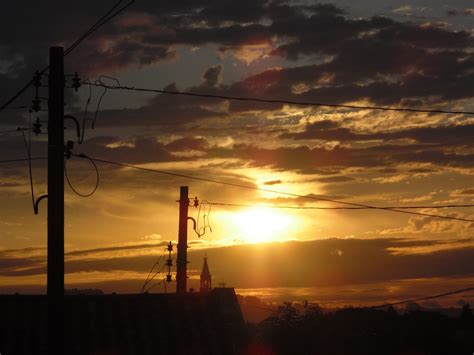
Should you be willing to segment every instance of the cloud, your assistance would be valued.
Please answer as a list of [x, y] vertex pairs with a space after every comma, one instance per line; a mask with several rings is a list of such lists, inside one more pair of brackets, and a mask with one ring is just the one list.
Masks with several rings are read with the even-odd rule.
[[166, 149], [172, 152], [188, 151], [190, 150], [199, 151], [203, 151], [210, 146], [206, 139], [203, 138], [185, 137], [174, 140], [166, 145]]
[[459, 196], [465, 196], [474, 195], [474, 188], [469, 188], [465, 189], [457, 190], [453, 191], [452, 195]]
[[329, 177], [319, 178], [318, 181], [324, 183], [339, 183], [346, 182], [354, 180], [355, 179], [347, 176], [331, 176]]
[[321, 169], [334, 168], [362, 167], [369, 168], [395, 166], [402, 164], [410, 164], [427, 163], [440, 166], [453, 167], [472, 168], [474, 161], [474, 157], [470, 154], [461, 155], [444, 151], [440, 148], [429, 149], [422, 145], [397, 145], [385, 144], [364, 148], [354, 148], [337, 145], [333, 148], [316, 147], [312, 148], [306, 145], [301, 145], [290, 147], [264, 148], [252, 145], [236, 144], [229, 148], [216, 148], [208, 152], [209, 156], [224, 158], [238, 158], [248, 162], [253, 167], [267, 167], [279, 170], [291, 170], [306, 174], [312, 174], [319, 173]]
[[207, 69], [203, 75], [203, 86], [208, 86], [212, 87], [216, 86], [222, 82], [222, 78], [223, 66], [221, 65], [217, 65]]
[[321, 120], [306, 125], [303, 131], [292, 133], [283, 133], [280, 138], [289, 138], [299, 140], [310, 139], [343, 141], [365, 141], [376, 140], [385, 141], [405, 139], [413, 140], [419, 143], [442, 145], [456, 145], [461, 146], [470, 144], [470, 138], [474, 132], [474, 124], [454, 125], [454, 124], [432, 127], [416, 127], [389, 132], [358, 132], [345, 127], [341, 127], [339, 122], [328, 120]]
[[269, 180], [271, 181], [266, 181], [265, 180], [264, 185], [271, 186], [280, 184], [283, 182], [280, 180]]
[[[237, 55], [254, 46], [270, 46], [268, 53], [294, 60], [306, 56], [328, 56], [328, 60], [322, 64], [307, 66], [307, 77], [299, 77], [311, 87], [323, 77], [332, 77], [337, 87], [332, 91], [327, 88], [314, 89], [300, 98], [317, 97], [339, 102], [366, 98], [376, 103], [399, 103], [403, 99], [448, 94], [440, 100], [465, 98], [472, 96], [470, 71], [473, 65], [472, 54], [473, 39], [469, 31], [457, 31], [435, 25], [404, 23], [381, 17], [353, 19], [336, 6], [329, 4], [307, 5], [287, 4], [276, 1], [258, 1], [244, 9], [231, 1], [203, 3], [196, 0], [170, 6], [158, 4], [135, 4], [131, 11], [104, 27], [75, 51], [74, 65], [87, 75], [107, 70], [109, 74], [132, 67], [153, 65], [176, 59], [176, 47], [184, 45], [193, 47], [214, 43], [220, 50], [231, 49]], [[45, 61], [46, 52], [37, 48], [47, 48], [50, 44], [69, 43], [77, 36], [77, 28], [89, 26], [94, 16], [87, 11], [91, 5], [86, 1], [69, 8], [50, 1], [59, 10], [55, 16], [69, 20], [59, 25], [44, 8], [40, 9], [32, 6], [27, 11], [21, 4], [11, 4], [9, 11], [17, 22], [28, 19], [30, 25], [17, 32], [15, 42], [4, 35], [3, 51], [8, 54], [10, 66], [14, 58], [21, 58], [21, 65], [16, 65], [17, 79], [22, 80], [32, 72], [32, 68]], [[45, 19], [49, 23], [35, 34], [25, 28], [33, 28]], [[6, 34], [13, 24], [8, 19], [1, 26]], [[2, 89], [7, 92], [13, 82], [8, 79]], [[289, 74], [288, 80], [298, 69], [284, 68]], [[279, 91], [288, 97], [289, 91]], [[35, 43], [34, 47], [28, 45], [31, 40]]]
[[[303, 242], [295, 241], [271, 244], [236, 245], [224, 247], [213, 247], [201, 249], [191, 249], [189, 253], [190, 272], [199, 271], [202, 264], [202, 258], [206, 253], [215, 279], [225, 279], [227, 283], [237, 287], [320, 287], [420, 278], [469, 276], [474, 273], [471, 261], [474, 253], [470, 240], [459, 240], [443, 241], [439, 240], [379, 239], [364, 240], [351, 238], [345, 239], [330, 238]], [[71, 274], [94, 272], [125, 272], [146, 273], [156, 260], [157, 245], [164, 247], [165, 243], [100, 248], [73, 252], [66, 254], [66, 273]], [[15, 257], [6, 257], [0, 254], [1, 275], [12, 277], [38, 275], [45, 273], [44, 257], [21, 257], [18, 250]], [[266, 255], [254, 260], [247, 257], [264, 251]], [[417, 248], [426, 248], [427, 252], [419, 253], [409, 253]], [[282, 263], [282, 257], [288, 262]]]

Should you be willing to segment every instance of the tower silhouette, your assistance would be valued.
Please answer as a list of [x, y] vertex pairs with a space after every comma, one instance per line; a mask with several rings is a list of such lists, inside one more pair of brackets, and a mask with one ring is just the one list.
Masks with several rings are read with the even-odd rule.
[[212, 287], [212, 280], [207, 261], [207, 257], [204, 257], [204, 261], [202, 271], [200, 277], [200, 292], [207, 292], [211, 291]]

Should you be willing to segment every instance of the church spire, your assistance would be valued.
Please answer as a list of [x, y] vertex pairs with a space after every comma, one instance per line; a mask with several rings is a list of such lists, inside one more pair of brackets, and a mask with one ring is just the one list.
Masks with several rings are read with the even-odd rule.
[[204, 257], [204, 261], [202, 271], [200, 277], [200, 291], [203, 292], [207, 292], [211, 290], [212, 288], [212, 280], [207, 261], [207, 257]]

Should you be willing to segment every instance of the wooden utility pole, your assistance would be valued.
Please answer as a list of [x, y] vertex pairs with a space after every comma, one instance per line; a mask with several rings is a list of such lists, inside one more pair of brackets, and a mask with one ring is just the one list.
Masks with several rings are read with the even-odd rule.
[[47, 290], [48, 296], [63, 296], [64, 292], [64, 74], [63, 47], [51, 47], [50, 52], [49, 97], [48, 140], [48, 257], [47, 280]]
[[176, 282], [177, 280], [176, 293], [186, 293], [187, 289], [187, 247], [188, 249], [187, 240], [187, 234], [188, 212], [189, 201], [188, 192], [188, 186], [181, 186], [180, 189], [179, 212], [179, 230], [178, 235], [177, 258], [177, 275]]
[[62, 47], [50, 47], [49, 89], [48, 108], [49, 113], [48, 122], [48, 210], [47, 243], [48, 247], [47, 254], [47, 292], [49, 308], [48, 327], [48, 345], [50, 353], [64, 353], [63, 333], [64, 319], [63, 315], [64, 309], [64, 88], [65, 84], [64, 67], [64, 56]]

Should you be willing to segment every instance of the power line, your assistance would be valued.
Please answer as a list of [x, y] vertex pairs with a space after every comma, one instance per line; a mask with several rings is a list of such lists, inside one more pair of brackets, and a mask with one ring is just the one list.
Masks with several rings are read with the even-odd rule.
[[[94, 129], [97, 119], [101, 104], [104, 97], [107, 93], [108, 88], [104, 88], [104, 90], [100, 96], [97, 104], [93, 120], [92, 121], [92, 129]], [[117, 82], [118, 86], [121, 86], [120, 81], [116, 78], [111, 77], [109, 76], [101, 75], [97, 81], [96, 79], [96, 83], [102, 84], [105, 85], [102, 80], [104, 78]], [[92, 88], [92, 86], [89, 87]]]
[[0, 134], [5, 134], [16, 133], [28, 130], [28, 128], [24, 128], [18, 127], [19, 128], [8, 130], [4, 130], [0, 131]]
[[[35, 79], [32, 79], [24, 85], [19, 91], [8, 100], [0, 107], [0, 111], [4, 110], [5, 109], [13, 102], [19, 97], [33, 84], [34, 80]], [[44, 69], [40, 71], [39, 70], [38, 75], [42, 75], [49, 69], [49, 65], [47, 67], [43, 68]]]
[[[33, 172], [32, 168], [31, 151], [31, 130], [30, 128], [28, 138], [28, 142], [27, 140], [24, 131], [21, 132], [22, 134], [23, 139], [28, 159], [28, 168], [30, 187], [31, 197], [33, 210], [35, 211], [35, 195], [34, 191]], [[30, 116], [29, 124], [31, 128], [31, 114]]]
[[[98, 29], [115, 17], [135, 2], [135, 0], [132, 0], [121, 8], [113, 12], [124, 0], [120, 0], [109, 10], [93, 25], [84, 33], [67, 48], [64, 52], [64, 56], [66, 56], [72, 52], [76, 48], [88, 37]], [[28, 82], [14, 95], [1, 106], [0, 107], [0, 111], [5, 109], [28, 89], [33, 83], [35, 79], [32, 79]], [[38, 72], [38, 75], [42, 75], [49, 69], [49, 65]]]
[[466, 292], [473, 291], [474, 291], [474, 287], [469, 287], [471, 288], [467, 288], [448, 292], [440, 294], [423, 297], [419, 298], [406, 300], [392, 303], [388, 303], [375, 306], [367, 307], [371, 309], [386, 307], [399, 305], [409, 303], [427, 300], [444, 297], [447, 296]]
[[326, 107], [344, 108], [364, 110], [370, 110], [393, 111], [419, 113], [428, 113], [457, 114], [474, 115], [474, 111], [457, 111], [447, 110], [425, 109], [404, 108], [357, 105], [351, 105], [327, 103], [301, 101], [270, 99], [251, 97], [235, 96], [212, 94], [198, 93], [182, 91], [176, 91], [156, 89], [139, 88], [131, 86], [112, 86], [101, 83], [84, 83], [84, 85], [91, 85], [113, 90], [121, 90], [157, 93], [171, 95], [178, 95], [194, 97], [240, 101], [254, 102], [278, 104], [285, 104], [303, 106]]
[[167, 264], [163, 264], [162, 268], [158, 271], [158, 270], [152, 275], [152, 273], [159, 264], [164, 257], [162, 254], [158, 259], [153, 265], [149, 272], [145, 281], [140, 290], [140, 293], [145, 293], [146, 287], [151, 281], [153, 281], [156, 276], [163, 271], [163, 270], [166, 265]]
[[98, 29], [118, 15], [135, 2], [135, 0], [131, 0], [125, 5], [114, 12], [114, 11], [124, 0], [118, 0], [113, 7], [108, 10], [103, 16], [72, 44], [65, 50], [64, 55], [65, 57], [69, 54], [77, 47], [88, 37], [92, 34]]
[[65, 159], [64, 170], [64, 174], [67, 182], [72, 191], [77, 195], [84, 198], [91, 197], [97, 190], [99, 186], [100, 182], [100, 174], [98, 168], [96, 164], [93, 160], [89, 159], [93, 166], [96, 174], [96, 182], [93, 188], [90, 192], [86, 193], [82, 193], [77, 190], [74, 186], [70, 180], [68, 173], [67, 167], [67, 163], [68, 159]]
[[47, 160], [47, 158], [45, 157], [36, 157], [32, 158], [24, 158], [14, 159], [0, 160], [0, 163], [5, 163], [22, 162], [27, 161], [32, 160], [30, 161], [37, 160]]
[[[367, 207], [328, 207], [306, 206], [292, 206], [284, 205], [252, 204], [223, 203], [221, 202], [209, 202], [207, 203], [214, 206], [235, 207], [260, 208], [290, 209], [305, 210], [365, 210], [370, 209]], [[456, 208], [465, 208], [474, 207], [474, 204], [461, 204], [459, 205], [437, 205], [431, 206], [427, 205], [421, 206], [382, 206], [382, 208], [387, 209], [433, 209]]]
[[474, 222], [474, 220], [449, 216], [439, 215], [396, 209], [347, 202], [309, 195], [301, 195], [293, 193], [267, 189], [246, 185], [205, 178], [159, 170], [148, 168], [102, 159], [88, 157], [86, 154], [72, 154], [81, 158], [90, 159], [97, 162], [129, 168], [161, 174], [178, 177], [195, 180], [242, 188], [284, 195], [301, 198], [313, 200], [329, 202], [347, 205], [357, 207], [363, 207], [367, 209], [381, 210], [399, 213], [424, 216], [429, 217], [468, 222]]

